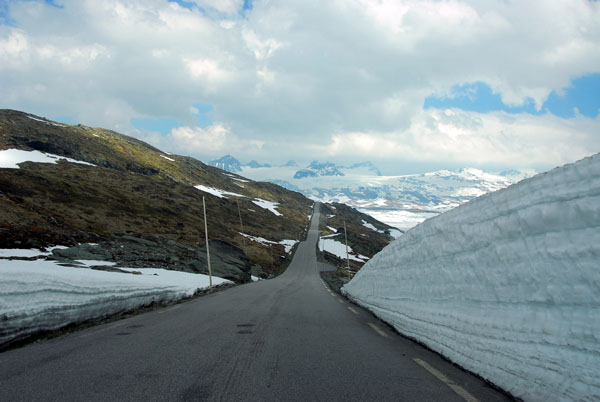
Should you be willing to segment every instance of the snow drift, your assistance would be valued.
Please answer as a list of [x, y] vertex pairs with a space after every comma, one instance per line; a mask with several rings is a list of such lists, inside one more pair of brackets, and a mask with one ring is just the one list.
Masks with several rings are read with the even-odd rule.
[[526, 401], [600, 401], [600, 153], [573, 164], [558, 168], [494, 193], [488, 194], [425, 222], [409, 231], [370, 260], [342, 290], [352, 299], [371, 310], [402, 333], [417, 340]]
[[[208, 288], [209, 284], [208, 276], [204, 275], [150, 268], [120, 268], [126, 271], [138, 271], [140, 275], [61, 266], [54, 261], [42, 260], [31, 261], [11, 260], [0, 260], [0, 332], [0, 346], [38, 332], [57, 329], [72, 323], [77, 323], [127, 311], [155, 302], [159, 303], [177, 300], [192, 295], [198, 290]], [[213, 284], [217, 285], [228, 281], [224, 279], [213, 277]]]

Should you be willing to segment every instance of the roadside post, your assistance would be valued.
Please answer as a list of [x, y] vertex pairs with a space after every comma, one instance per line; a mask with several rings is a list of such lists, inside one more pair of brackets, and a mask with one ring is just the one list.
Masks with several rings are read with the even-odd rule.
[[203, 201], [204, 222], [205, 230], [206, 249], [207, 255], [208, 268], [209, 278], [209, 289], [212, 290], [212, 275], [210, 258], [209, 245], [208, 235], [207, 224], [206, 209], [205, 204], [205, 200], [204, 196], [202, 197]]
[[245, 247], [246, 248], [244, 232], [241, 214], [240, 206], [239, 201], [239, 197], [236, 197], [237, 206], [241, 229], [242, 238], [244, 250], [245, 253], [246, 251]]
[[347, 268], [348, 274], [350, 271], [349, 260], [348, 245], [347, 236], [346, 223], [344, 219], [344, 226], [345, 244], [346, 250], [347, 264]]

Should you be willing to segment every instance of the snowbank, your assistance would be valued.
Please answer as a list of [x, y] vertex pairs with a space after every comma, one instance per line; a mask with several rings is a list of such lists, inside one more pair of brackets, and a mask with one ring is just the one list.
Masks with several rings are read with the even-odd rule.
[[518, 397], [528, 401], [600, 401], [600, 154], [521, 182], [506, 189], [486, 195], [429, 220], [409, 231], [370, 260], [343, 290], [348, 296], [393, 325], [400, 332], [424, 343], [467, 369], [477, 373]]
[[[208, 276], [167, 270], [147, 268], [123, 269], [143, 273], [139, 275], [60, 266], [53, 261], [40, 260], [32, 261], [10, 260], [0, 260], [0, 345], [8, 342], [40, 331], [57, 329], [66, 325], [130, 310], [150, 303], [170, 301], [193, 295], [197, 290], [207, 288], [209, 284]], [[220, 284], [229, 281], [213, 277], [213, 284]], [[111, 265], [105, 262], [96, 262], [100, 265]]]

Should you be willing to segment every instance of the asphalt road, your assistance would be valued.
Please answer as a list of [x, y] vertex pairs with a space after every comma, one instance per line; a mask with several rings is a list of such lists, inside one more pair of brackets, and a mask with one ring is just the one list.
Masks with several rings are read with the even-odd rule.
[[509, 399], [474, 376], [463, 371], [417, 344], [398, 335], [368, 312], [330, 292], [319, 276], [316, 254], [318, 212], [315, 212], [307, 240], [299, 245], [292, 263], [284, 274], [274, 279], [240, 286], [173, 306], [36, 343], [0, 354], [0, 401], [363, 401], [504, 401]]

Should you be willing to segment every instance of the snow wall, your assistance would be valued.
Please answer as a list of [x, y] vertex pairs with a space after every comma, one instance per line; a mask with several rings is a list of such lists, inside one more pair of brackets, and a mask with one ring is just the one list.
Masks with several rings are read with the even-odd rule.
[[[34, 261], [0, 260], [0, 347], [39, 332], [55, 330], [70, 324], [79, 323], [128, 311], [150, 304], [168, 302], [191, 296], [198, 290], [208, 288], [209, 284], [208, 276], [204, 275], [150, 268], [120, 268], [126, 270], [135, 271], [144, 273], [139, 275], [60, 266], [53, 261], [41, 260]], [[221, 278], [213, 277], [213, 285], [230, 281]]]
[[389, 245], [366, 264], [342, 290], [352, 299], [395, 327], [399, 332], [419, 341], [467, 369], [478, 374], [524, 401], [600, 401], [600, 153], [573, 164], [564, 166], [479, 198], [420, 224]]

